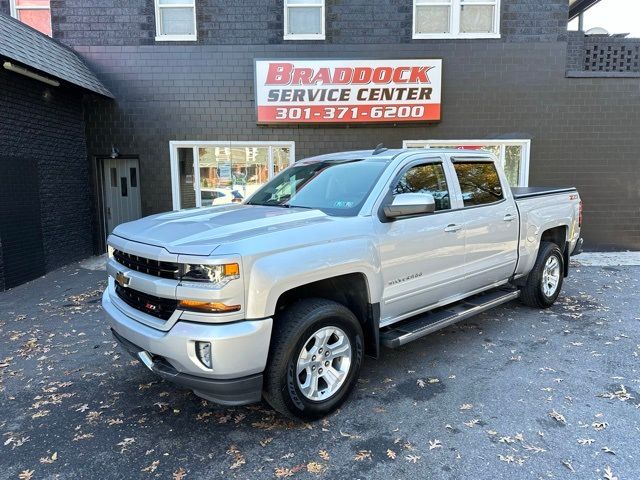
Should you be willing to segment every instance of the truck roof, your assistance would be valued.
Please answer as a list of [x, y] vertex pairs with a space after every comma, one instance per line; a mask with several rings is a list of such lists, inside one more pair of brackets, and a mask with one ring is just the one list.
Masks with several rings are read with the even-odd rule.
[[[374, 154], [375, 150], [364, 150], [337, 152], [305, 158], [296, 163], [302, 162], [337, 161], [341, 161], [356, 160], [360, 159], [365, 160], [391, 161], [399, 155], [405, 153], [414, 153], [420, 150], [419, 148], [403, 148], [399, 149], [387, 149]], [[490, 152], [479, 150], [465, 150], [446, 148], [429, 148], [429, 153], [463, 154], [477, 156], [486, 156], [490, 157]]]

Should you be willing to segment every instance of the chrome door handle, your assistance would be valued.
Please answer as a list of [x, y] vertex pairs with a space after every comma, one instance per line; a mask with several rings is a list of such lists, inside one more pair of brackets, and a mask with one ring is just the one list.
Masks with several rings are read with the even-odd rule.
[[450, 224], [443, 230], [446, 232], [454, 232], [458, 231], [462, 229], [462, 225], [458, 224]]
[[506, 214], [503, 219], [503, 220], [508, 222], [512, 221], [516, 219], [516, 216], [512, 214]]

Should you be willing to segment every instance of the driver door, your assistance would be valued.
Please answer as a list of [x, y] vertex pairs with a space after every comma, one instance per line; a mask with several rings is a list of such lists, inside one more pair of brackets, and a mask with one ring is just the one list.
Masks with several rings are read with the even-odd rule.
[[385, 202], [392, 201], [394, 196], [403, 193], [430, 193], [435, 198], [436, 210], [432, 213], [387, 221], [382, 219], [378, 225], [380, 242], [379, 247], [384, 285], [381, 306], [381, 327], [418, 313], [422, 310], [447, 298], [461, 293], [464, 282], [465, 235], [463, 214], [456, 204], [457, 198], [452, 198], [453, 172], [449, 164], [438, 158], [420, 160], [409, 164], [403, 169], [392, 183]]

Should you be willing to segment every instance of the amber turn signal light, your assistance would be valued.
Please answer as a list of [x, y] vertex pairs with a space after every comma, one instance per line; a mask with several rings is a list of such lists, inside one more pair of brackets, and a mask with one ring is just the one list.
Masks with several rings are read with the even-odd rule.
[[178, 307], [183, 309], [188, 310], [212, 313], [225, 313], [239, 311], [241, 307], [238, 305], [227, 305], [222, 303], [214, 302], [207, 302], [191, 300], [180, 300], [178, 306]]

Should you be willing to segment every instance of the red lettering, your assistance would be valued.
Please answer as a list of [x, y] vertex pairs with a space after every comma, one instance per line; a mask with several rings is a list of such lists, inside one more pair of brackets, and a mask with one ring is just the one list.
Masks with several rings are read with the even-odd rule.
[[325, 67], [320, 68], [310, 81], [311, 84], [316, 85], [320, 83], [325, 84], [332, 84], [331, 78], [331, 74], [329, 68]]
[[291, 81], [291, 85], [307, 85], [311, 84], [310, 79], [313, 73], [313, 68], [296, 68], [293, 73]]
[[424, 67], [415, 67], [411, 68], [409, 79], [409, 83], [430, 83], [427, 73], [431, 69], [435, 67]]
[[373, 82], [376, 83], [384, 83], [382, 84], [390, 83], [392, 76], [394, 70], [390, 67], [379, 67], [374, 70], [373, 77]]
[[334, 84], [348, 84], [351, 82], [353, 75], [353, 68], [337, 67], [334, 72], [333, 81]]
[[409, 67], [399, 67], [394, 70], [393, 79], [394, 83], [406, 83], [407, 79], [403, 77], [403, 74], [411, 70]]
[[355, 85], [356, 84], [367, 84], [371, 82], [372, 73], [372, 69], [368, 67], [356, 67], [354, 70], [353, 78], [351, 83]]
[[266, 80], [266, 85], [285, 85], [290, 83], [291, 73], [293, 69], [293, 64], [289, 63], [282, 63], [276, 62], [271, 64], [270, 62]]

